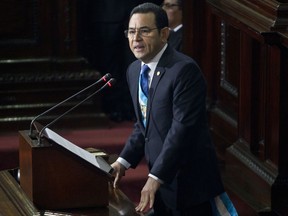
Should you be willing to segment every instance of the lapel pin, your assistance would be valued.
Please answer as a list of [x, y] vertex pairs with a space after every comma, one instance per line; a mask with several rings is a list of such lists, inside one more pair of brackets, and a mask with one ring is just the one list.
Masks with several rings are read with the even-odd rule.
[[157, 74], [158, 77], [160, 75], [160, 71], [158, 71]]

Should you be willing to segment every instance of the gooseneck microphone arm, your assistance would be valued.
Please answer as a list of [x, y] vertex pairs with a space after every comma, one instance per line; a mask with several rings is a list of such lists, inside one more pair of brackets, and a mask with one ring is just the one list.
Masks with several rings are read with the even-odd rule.
[[41, 140], [43, 133], [45, 129], [53, 124], [68, 113], [70, 112], [76, 108], [87, 100], [94, 96], [96, 94], [101, 91], [105, 88], [107, 87], [111, 87], [115, 84], [116, 80], [117, 79], [111, 78], [108, 82], [99, 89], [74, 106], [65, 112], [43, 127], [39, 133], [38, 140], [38, 145], [41, 145]]
[[111, 77], [111, 75], [112, 74], [108, 73], [101, 78], [97, 81], [93, 83], [87, 87], [76, 93], [64, 100], [59, 103], [58, 103], [49, 109], [40, 114], [33, 118], [30, 124], [30, 130], [29, 135], [31, 138], [33, 131], [33, 125], [36, 120], [40, 117], [44, 115], [53, 110], [59, 106], [63, 104], [69, 100], [77, 96], [87, 90], [94, 86], [100, 82], [105, 81], [103, 82], [107, 82]]

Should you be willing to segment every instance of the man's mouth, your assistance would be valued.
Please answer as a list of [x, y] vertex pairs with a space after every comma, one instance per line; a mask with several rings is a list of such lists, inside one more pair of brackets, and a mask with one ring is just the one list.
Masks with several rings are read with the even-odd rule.
[[137, 51], [143, 51], [144, 50], [144, 46], [142, 45], [136, 45], [135, 47], [134, 45], [134, 50]]

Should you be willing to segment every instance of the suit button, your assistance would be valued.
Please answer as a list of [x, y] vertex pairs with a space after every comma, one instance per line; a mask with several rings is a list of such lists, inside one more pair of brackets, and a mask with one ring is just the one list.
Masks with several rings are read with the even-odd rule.
[[145, 143], [146, 143], [150, 140], [148, 138], [145, 138]]

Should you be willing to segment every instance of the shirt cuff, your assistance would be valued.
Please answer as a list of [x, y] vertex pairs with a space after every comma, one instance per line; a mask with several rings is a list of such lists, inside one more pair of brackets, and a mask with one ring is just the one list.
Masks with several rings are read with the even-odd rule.
[[117, 162], [121, 163], [126, 169], [130, 169], [128, 168], [132, 165], [123, 158], [119, 157], [117, 160]]
[[[117, 160], [117, 162], [121, 163], [126, 169], [130, 169], [128, 168], [132, 165], [123, 158], [119, 157]], [[161, 184], [162, 184], [165, 182], [163, 181], [154, 175], [150, 173], [149, 172], [148, 176], [154, 179], [160, 183]]]
[[160, 183], [162, 184], [165, 182], [163, 181], [154, 175], [150, 173], [149, 172], [148, 176], [154, 179]]

